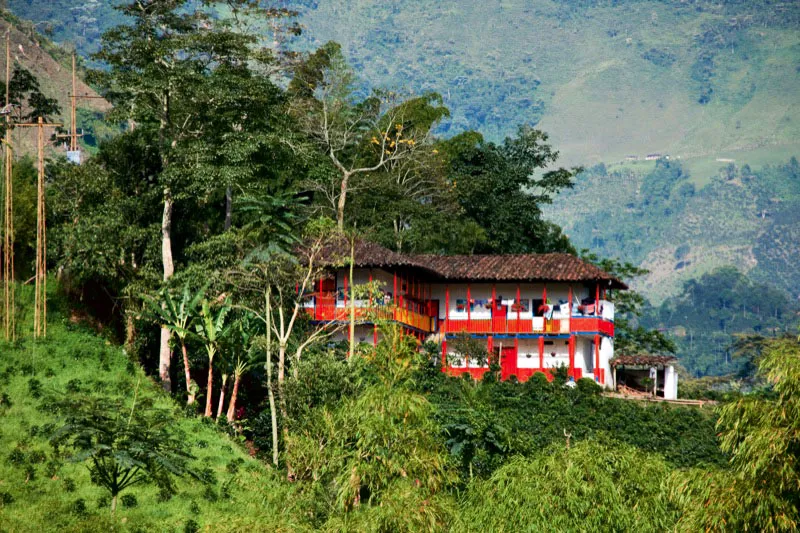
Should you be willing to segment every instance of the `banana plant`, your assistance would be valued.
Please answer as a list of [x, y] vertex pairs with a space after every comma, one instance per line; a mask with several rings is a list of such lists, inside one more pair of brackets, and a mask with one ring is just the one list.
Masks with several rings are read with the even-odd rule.
[[233, 373], [234, 380], [232, 392], [227, 411], [226, 417], [229, 422], [233, 421], [235, 417], [236, 402], [241, 379], [245, 372], [251, 367], [250, 348], [255, 337], [259, 333], [257, 329], [257, 324], [252, 314], [246, 313], [239, 318], [236, 324], [236, 329], [238, 333], [236, 341], [237, 355], [236, 365], [234, 366]]
[[150, 300], [150, 310], [156, 317], [160, 325], [166, 328], [177, 337], [181, 345], [187, 392], [187, 406], [195, 403], [197, 387], [191, 378], [190, 365], [186, 343], [192, 323], [196, 317], [198, 306], [205, 293], [205, 286], [193, 293], [188, 283], [183, 286], [180, 302], [176, 303], [171, 291], [165, 288], [160, 291], [158, 299]]
[[197, 333], [203, 342], [206, 350], [209, 363], [207, 383], [207, 395], [204, 416], [208, 417], [212, 417], [213, 375], [213, 364], [214, 358], [219, 350], [220, 343], [227, 333], [226, 318], [231, 309], [230, 305], [226, 302], [216, 310], [212, 310], [210, 302], [205, 298], [201, 301], [199, 322], [195, 325]]

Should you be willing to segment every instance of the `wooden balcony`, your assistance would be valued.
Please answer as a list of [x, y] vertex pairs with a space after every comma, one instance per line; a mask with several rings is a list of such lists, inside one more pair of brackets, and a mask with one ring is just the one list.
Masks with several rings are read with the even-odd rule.
[[494, 317], [496, 318], [466, 319], [448, 319], [446, 327], [449, 334], [464, 332], [478, 334], [534, 334], [538, 333], [547, 334], [569, 334], [569, 320], [553, 319], [548, 320], [541, 317], [515, 319], [517, 318]]
[[546, 319], [542, 317], [524, 318], [517, 319], [501, 317], [473, 319], [448, 319], [445, 326], [448, 334], [466, 333], [477, 334], [512, 335], [519, 334], [543, 334], [547, 335], [574, 334], [600, 334], [608, 336], [614, 336], [614, 323], [599, 316], [575, 317], [568, 319]]
[[[434, 333], [434, 319], [430, 317], [408, 309], [394, 308], [388, 306], [370, 305], [366, 302], [356, 301], [355, 316], [357, 323], [373, 323], [381, 321], [393, 321], [426, 333]], [[305, 311], [314, 321], [327, 322], [334, 321], [345, 322], [350, 320], [351, 305], [343, 306], [338, 306], [333, 302], [311, 302], [311, 306], [306, 304]]]

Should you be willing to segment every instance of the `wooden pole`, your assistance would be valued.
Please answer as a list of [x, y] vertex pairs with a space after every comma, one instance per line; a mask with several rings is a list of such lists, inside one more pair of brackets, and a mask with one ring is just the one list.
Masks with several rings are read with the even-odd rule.
[[77, 121], [76, 102], [77, 98], [76, 75], [76, 57], [74, 52], [72, 55], [72, 83], [71, 106], [71, 125], [70, 148], [71, 151], [77, 151]]
[[9, 110], [10, 100], [10, 33], [6, 33], [6, 85], [5, 108], [7, 112], [5, 118], [4, 165], [4, 207], [3, 216], [4, 220], [3, 263], [4, 309], [4, 334], [5, 340], [13, 340], [14, 334], [15, 303], [14, 270], [13, 201], [13, 179], [12, 162], [13, 156], [11, 144], [10, 114]]
[[44, 128], [49, 127], [59, 127], [63, 124], [44, 123], [43, 118], [39, 117], [36, 123], [14, 124], [14, 127], [37, 127], [38, 172], [37, 187], [37, 226], [35, 276], [34, 337], [46, 336], [46, 292], [47, 288], [46, 253], [46, 216], [44, 182], [45, 175], [44, 170]]
[[37, 123], [38, 176], [37, 183], [37, 223], [35, 281], [34, 337], [40, 337], [47, 333], [43, 324], [46, 323], [46, 266], [44, 266], [45, 231], [44, 226], [45, 221], [44, 208], [44, 134], [43, 119], [39, 117]]

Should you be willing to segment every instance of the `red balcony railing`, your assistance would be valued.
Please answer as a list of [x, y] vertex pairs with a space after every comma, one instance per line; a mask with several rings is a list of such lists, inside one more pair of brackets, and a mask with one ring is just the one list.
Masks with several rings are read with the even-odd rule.
[[532, 318], [514, 318], [496, 317], [488, 319], [448, 319], [447, 324], [447, 333], [458, 333], [462, 332], [480, 334], [526, 334], [535, 333], [554, 334], [569, 333], [569, 320], [553, 319], [548, 320], [541, 317]]
[[614, 336], [614, 325], [611, 321], [598, 317], [592, 316], [588, 317], [573, 317], [569, 319], [546, 319], [542, 317], [526, 318], [521, 319], [501, 317], [476, 319], [450, 318], [447, 322], [447, 333], [452, 334], [464, 332], [478, 334], [534, 334], [539, 333], [543, 334], [596, 333], [609, 336]]
[[[372, 322], [380, 320], [394, 321], [407, 326], [429, 333], [434, 331], [434, 319], [418, 312], [407, 309], [394, 308], [376, 305], [371, 306], [358, 303], [355, 309], [355, 317], [357, 322]], [[334, 300], [327, 301], [321, 297], [314, 305], [305, 307], [306, 312], [316, 321], [350, 321], [351, 306], [337, 306]]]

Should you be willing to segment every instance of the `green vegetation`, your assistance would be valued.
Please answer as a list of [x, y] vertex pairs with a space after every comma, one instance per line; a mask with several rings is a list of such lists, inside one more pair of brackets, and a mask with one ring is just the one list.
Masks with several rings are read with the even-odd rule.
[[[279, 530], [293, 530], [295, 522], [281, 511], [292, 488], [279, 483], [279, 476], [243, 451], [239, 439], [231, 438], [195, 416], [188, 416], [132, 361], [123, 349], [76, 322], [74, 316], [52, 306], [47, 338], [39, 343], [25, 337], [16, 344], [4, 344], [0, 350], [0, 371], [3, 377], [0, 387], [0, 503], [0, 523], [9, 531], [107, 531], [111, 528], [130, 531], [170, 528], [181, 531], [208, 526], [223, 532], [272, 525]], [[145, 412], [153, 409], [167, 417], [168, 425], [159, 431], [165, 431], [193, 456], [187, 462], [198, 478], [183, 475], [166, 486], [134, 484], [124, 491], [114, 519], [108, 512], [113, 500], [107, 491], [93, 484], [90, 470], [82, 460], [83, 436], [94, 438], [88, 426], [97, 426], [106, 417], [120, 417], [126, 425], [132, 412], [134, 423], [149, 421]], [[155, 454], [148, 436], [146, 447], [139, 447], [135, 441], [126, 440], [125, 448], [116, 448], [121, 461], [138, 461], [138, 453]], [[32, 306], [32, 289], [23, 286], [18, 292], [22, 306]], [[60, 438], [80, 427], [75, 445]], [[82, 413], [80, 426], [73, 425], [78, 413]], [[58, 430], [70, 423], [63, 433]]]
[[[707, 354], [723, 344], [712, 328], [747, 335], [737, 346], [762, 373], [749, 379], [750, 394], [731, 393], [717, 410], [609, 398], [591, 378], [567, 383], [565, 368], [526, 381], [502, 380], [495, 364], [480, 382], [445, 375], [439, 366], [440, 346], [418, 342], [381, 318], [378, 346], [355, 343], [356, 298], [376, 288], [350, 286], [348, 323], [309, 321], [304, 299], [331, 266], [352, 267], [357, 239], [371, 237], [394, 249], [423, 253], [576, 251], [558, 224], [546, 220], [545, 208], [575, 184], [579, 169], [556, 168], [558, 154], [545, 133], [524, 124], [502, 141], [480, 107], [474, 111], [488, 136], [458, 125], [461, 104], [443, 91], [408, 96], [388, 90], [362, 90], [384, 79], [346, 60], [353, 50], [330, 42], [307, 54], [277, 53], [264, 45], [259, 28], [271, 27], [276, 41], [298, 37], [296, 13], [245, 0], [212, 1], [155, 0], [125, 4], [97, 45], [91, 79], [115, 108], [92, 125], [98, 149], [82, 166], [51, 160], [46, 169], [51, 268], [59, 273], [51, 287], [48, 338], [30, 339], [31, 287], [18, 279], [17, 340], [0, 345], [0, 524], [9, 530], [434, 531], [526, 529], [651, 531], [741, 528], [793, 530], [797, 523], [794, 457], [800, 349], [794, 337], [764, 338], [789, 332], [792, 309], [783, 294], [733, 270], [713, 271], [654, 309], [635, 291], [614, 294], [618, 349], [635, 352], [671, 352], [686, 345], [676, 333], [690, 318], [704, 327], [692, 370], [728, 371]], [[566, 199], [586, 196], [591, 179], [624, 185], [591, 199], [624, 198], [624, 211], [597, 203], [562, 213], [586, 259], [628, 280], [644, 274], [634, 263], [646, 260], [664, 239], [676, 238], [668, 260], [687, 270], [703, 253], [669, 224], [711, 199], [738, 210], [734, 216], [716, 212], [710, 229], [696, 222], [695, 233], [711, 240], [735, 229], [746, 240], [749, 216], [781, 237], [794, 225], [798, 162], [755, 170], [728, 164], [711, 184], [700, 190], [682, 165], [662, 158], [642, 183], [625, 183], [625, 169], [590, 168]], [[762, 49], [751, 39], [758, 23], [772, 28], [772, 39], [791, 36], [794, 9], [777, 18], [746, 5], [672, 5], [572, 3], [474, 6], [470, 18], [501, 10], [517, 23], [529, 17], [558, 31], [579, 29], [589, 15], [608, 23], [624, 7], [627, 25], [603, 28], [607, 46], [622, 46], [648, 73], [691, 78], [685, 97], [712, 116], [725, 106], [744, 106], [741, 95], [725, 92], [726, 66]], [[32, 166], [18, 164], [18, 275], [30, 264]], [[755, 279], [791, 262], [789, 239], [771, 238], [780, 246], [751, 248], [759, 263], [747, 272]], [[55, 103], [31, 94], [17, 111], [28, 119], [50, 114]], [[688, 48], [659, 30], [666, 21], [686, 23], [695, 36]], [[441, 3], [429, 12], [465, 16], [464, 5]], [[350, 16], [392, 8], [353, 1]], [[384, 33], [370, 52], [390, 58]], [[338, 6], [304, 5], [306, 18]], [[596, 82], [617, 68], [600, 62]], [[789, 289], [797, 281], [786, 271], [779, 283]], [[565, 76], [575, 75], [581, 64], [565, 62]], [[332, 337], [346, 330], [348, 342], [332, 343]], [[500, 100], [503, 121], [513, 107]], [[761, 62], [785, 51], [776, 45]]]
[[678, 346], [681, 362], [694, 376], [730, 374], [742, 374], [745, 378], [750, 369], [747, 358], [736, 356], [737, 349], [734, 342], [737, 338], [753, 336], [778, 337], [796, 330], [798, 309], [796, 304], [787, 298], [784, 293], [768, 285], [754, 282], [733, 268], [727, 267], [705, 274], [698, 279], [686, 282], [681, 293], [664, 301], [659, 307], [645, 314], [643, 321], [649, 327], [668, 332]]

